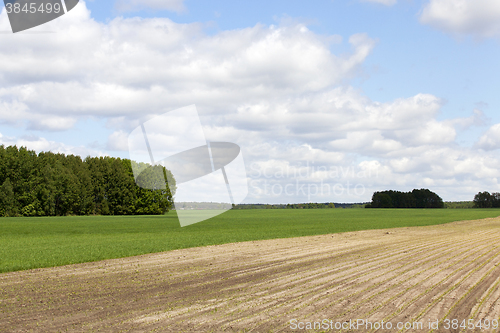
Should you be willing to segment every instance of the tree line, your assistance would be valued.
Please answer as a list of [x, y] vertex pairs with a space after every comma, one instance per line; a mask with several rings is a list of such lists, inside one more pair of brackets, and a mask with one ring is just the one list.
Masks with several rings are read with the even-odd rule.
[[242, 204], [234, 205], [232, 209], [330, 209], [335, 208], [335, 204], [331, 202], [325, 203], [309, 203], [287, 204]]
[[474, 207], [477, 208], [499, 208], [500, 206], [500, 193], [496, 192], [490, 194], [489, 192], [485, 191], [484, 192], [480, 192], [476, 194], [473, 201], [474, 203]]
[[444, 203], [445, 207], [443, 208], [452, 209], [470, 209], [475, 208], [474, 202], [472, 201], [459, 201], [455, 202], [446, 202]]
[[373, 194], [371, 203], [366, 205], [365, 208], [444, 208], [444, 201], [435, 193], [427, 189], [415, 189], [410, 192], [405, 192], [389, 190], [387, 191], [376, 192]]
[[[0, 216], [53, 216], [98, 214], [103, 215], [163, 214], [172, 208], [175, 191], [175, 182], [170, 188], [165, 181], [167, 174], [171, 175], [168, 170], [159, 166], [147, 167], [141, 164], [143, 171], [140, 176], [142, 183], [149, 184], [146, 188], [137, 186], [133, 175], [132, 160], [108, 157], [88, 157], [83, 160], [78, 156], [42, 152], [38, 154], [24, 147], [8, 146], [0, 145]], [[158, 167], [163, 177], [163, 184], [158, 184]]]

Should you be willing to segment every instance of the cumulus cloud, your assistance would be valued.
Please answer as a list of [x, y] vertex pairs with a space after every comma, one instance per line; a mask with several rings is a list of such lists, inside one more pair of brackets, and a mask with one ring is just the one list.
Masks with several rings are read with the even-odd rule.
[[[145, 19], [135, 18], [129, 19], [117, 18], [105, 25], [92, 20], [83, 3], [62, 18], [48, 23], [57, 34], [27, 35], [12, 40], [0, 47], [0, 67], [2, 88], [0, 92], [0, 102], [9, 103], [10, 107], [18, 107], [31, 114], [49, 114], [55, 117], [71, 117], [90, 114], [103, 117], [136, 116], [141, 109], [143, 114], [153, 114], [195, 103], [212, 112], [225, 112], [242, 104], [326, 89], [354, 76], [376, 43], [365, 34], [352, 35], [349, 39], [353, 51], [349, 54], [337, 56], [329, 51], [330, 36], [318, 36], [299, 23], [285, 26], [267, 26], [261, 25], [239, 30], [225, 31], [213, 36], [205, 35], [200, 24], [178, 24], [164, 18]], [[0, 17], [0, 26], [8, 26], [5, 10]]]
[[434, 96], [426, 94], [419, 94], [410, 98], [398, 99], [389, 103], [379, 103], [371, 101], [352, 88], [336, 88], [320, 93], [316, 92], [280, 101], [279, 99], [239, 107], [236, 113], [225, 115], [224, 120], [241, 131], [253, 131], [269, 140], [278, 137], [284, 140], [297, 140], [326, 148], [344, 151], [356, 151], [368, 155], [393, 154], [403, 147], [426, 145], [441, 145], [454, 141], [456, 133], [454, 127], [449, 123], [436, 121], [435, 117], [442, 102]]
[[[455, 141], [459, 130], [480, 124], [483, 115], [477, 113], [465, 118], [438, 120], [437, 116], [442, 105], [440, 98], [430, 94], [414, 94], [383, 103], [371, 100], [361, 92], [349, 86], [349, 81], [360, 73], [376, 42], [364, 33], [349, 36], [350, 52], [338, 56], [331, 52], [330, 43], [341, 42], [339, 36], [319, 36], [298, 21], [276, 26], [259, 25], [207, 35], [200, 24], [179, 24], [165, 18], [118, 18], [106, 23], [95, 22], [83, 3], [45, 28], [58, 32], [53, 34], [4, 35], [8, 42], [0, 44], [0, 123], [42, 131], [69, 130], [81, 118], [107, 119], [107, 126], [114, 131], [102, 147], [115, 151], [127, 151], [127, 134], [144, 120], [187, 105], [197, 104], [207, 140], [233, 142], [240, 145], [249, 171], [253, 201], [368, 201], [373, 190], [396, 187], [402, 190], [431, 185], [444, 196], [463, 192], [467, 195], [486, 184], [497, 186], [498, 160], [493, 154], [458, 147]], [[88, 154], [103, 154], [94, 148], [73, 147], [41, 138], [2, 138], [1, 142], [27, 146], [31, 149]], [[266, 192], [266, 186], [274, 186], [275, 192], [293, 183], [293, 196]], [[325, 193], [306, 191], [301, 184], [324, 186]], [[0, 16], [0, 29], [8, 30], [8, 20], [4, 10]]]
[[491, 37], [500, 35], [500, 2], [496, 0], [430, 0], [430, 2], [424, 7], [420, 17], [422, 23], [427, 24], [449, 33], [460, 35], [471, 35], [479, 37]]
[[0, 123], [17, 126], [22, 126], [23, 122], [27, 122], [27, 128], [31, 130], [37, 130], [60, 131], [71, 129], [76, 122], [76, 118], [72, 117], [65, 117], [49, 115], [37, 113], [33, 114], [29, 112], [29, 107], [24, 103], [15, 100], [11, 102], [1, 102], [0, 107]]
[[119, 130], [120, 131], [116, 131], [109, 135], [107, 145], [107, 149], [111, 150], [120, 151], [128, 151], [129, 147], [128, 146], [128, 137], [129, 133]]
[[361, 0], [364, 2], [370, 2], [382, 4], [387, 6], [391, 6], [397, 3], [397, 0]]
[[33, 130], [42, 130], [57, 131], [61, 131], [69, 129], [73, 127], [76, 122], [76, 118], [72, 118], [55, 116], [46, 116], [40, 115], [37, 120], [30, 120], [29, 122], [28, 129]]
[[500, 149], [500, 124], [496, 124], [492, 126], [486, 132], [486, 133], [481, 136], [476, 144], [477, 147], [486, 150], [493, 150]]
[[464, 130], [474, 126], [481, 126], [485, 125], [488, 121], [488, 119], [485, 114], [481, 110], [477, 109], [473, 109], [473, 113], [470, 117], [462, 118], [456, 118], [448, 120], [449, 121], [446, 122], [460, 130]]
[[29, 112], [28, 114], [29, 107], [25, 104], [16, 100], [1, 100], [0, 105], [0, 122], [3, 124], [15, 125], [16, 124], [21, 125], [23, 121], [29, 117]]
[[47, 140], [45, 137], [31, 136], [23, 136], [19, 137], [5, 136], [0, 133], [0, 145], [8, 146], [15, 145], [18, 147], [25, 147], [38, 153], [49, 151], [56, 153], [60, 153], [68, 155], [72, 154], [81, 156], [83, 158], [90, 156], [110, 156], [104, 151], [81, 146], [74, 146], [51, 140]]
[[114, 3], [117, 10], [122, 12], [131, 11], [135, 11], [143, 9], [163, 10], [167, 10], [177, 12], [181, 12], [185, 10], [184, 3], [183, 5], [184, 0], [118, 0]]
[[403, 190], [424, 187], [433, 187], [447, 200], [470, 200], [467, 196], [457, 197], [457, 188], [469, 189], [499, 187], [494, 175], [496, 156], [458, 147], [455, 142], [457, 131], [466, 126], [472, 126], [481, 114], [476, 110], [470, 117], [439, 121], [436, 117], [442, 103], [436, 96], [421, 94], [385, 103], [371, 101], [353, 88], [336, 88], [326, 92], [309, 94], [284, 101], [264, 102], [258, 104], [241, 106], [237, 113], [223, 117], [226, 125], [205, 128], [207, 135], [215, 140], [231, 137], [241, 143], [250, 162], [252, 193], [255, 199], [271, 198], [281, 203], [289, 199], [299, 201], [327, 201], [339, 196], [351, 201], [369, 201], [373, 191], [392, 188]]

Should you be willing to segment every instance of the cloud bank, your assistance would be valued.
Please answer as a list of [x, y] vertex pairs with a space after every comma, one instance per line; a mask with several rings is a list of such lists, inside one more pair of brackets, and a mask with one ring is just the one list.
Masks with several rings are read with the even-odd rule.
[[170, 11], [179, 12], [185, 11], [184, 3], [183, 5], [184, 0], [117, 0], [115, 3], [115, 7], [118, 11], [123, 12], [135, 11], [144, 9], [161, 10], [166, 10]]
[[500, 2], [495, 0], [430, 0], [430, 2], [424, 7], [420, 17], [421, 23], [429, 25], [445, 32], [457, 35], [470, 35], [482, 38], [500, 36]]
[[397, 0], [361, 0], [364, 2], [368, 2], [377, 3], [388, 6], [391, 6], [397, 3]]
[[[443, 103], [437, 95], [417, 93], [384, 103], [373, 101], [349, 83], [363, 72], [363, 66], [377, 42], [362, 32], [346, 38], [351, 50], [344, 54], [331, 53], [332, 43], [342, 43], [342, 37], [317, 35], [300, 23], [272, 26], [260, 25], [206, 35], [201, 24], [179, 24], [165, 18], [117, 18], [105, 24], [94, 22], [83, 2], [67, 15], [49, 23], [49, 28], [58, 33], [15, 36], [2, 36], [7, 42], [0, 44], [0, 123], [28, 131], [70, 131], [79, 120], [91, 117], [108, 120], [108, 126], [114, 130], [104, 148], [126, 151], [126, 134], [141, 122], [156, 115], [195, 103], [202, 116], [208, 140], [235, 142], [242, 147], [249, 174], [251, 193], [248, 200], [253, 202], [368, 201], [374, 190], [430, 187], [448, 200], [471, 199], [471, 195], [480, 190], [498, 190], [499, 161], [492, 151], [499, 140], [494, 127], [478, 140], [479, 150], [458, 145], [457, 138], [463, 129], [477, 124], [477, 113], [465, 118], [438, 120], [438, 114]], [[34, 149], [103, 154], [90, 148], [62, 145], [39, 137], [27, 139], [1, 137], [0, 142], [22, 144]], [[8, 30], [8, 20], [4, 10], [0, 16], [0, 29]], [[422, 14], [429, 17], [430, 9]]]

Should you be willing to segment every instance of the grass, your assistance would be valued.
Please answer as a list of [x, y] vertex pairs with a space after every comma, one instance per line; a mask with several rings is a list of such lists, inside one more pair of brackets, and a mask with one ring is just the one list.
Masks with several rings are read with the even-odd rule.
[[421, 209], [317, 209], [309, 210], [232, 210], [216, 217], [181, 229], [175, 212], [171, 212], [164, 216], [100, 216], [19, 218], [0, 218], [0, 272], [5, 272], [55, 266], [151, 253], [184, 248], [253, 240], [295, 237], [371, 229], [381, 229], [399, 227], [435, 225], [454, 221], [486, 218], [500, 216], [500, 210], [488, 209], [453, 210], [449, 209], [428, 210]]

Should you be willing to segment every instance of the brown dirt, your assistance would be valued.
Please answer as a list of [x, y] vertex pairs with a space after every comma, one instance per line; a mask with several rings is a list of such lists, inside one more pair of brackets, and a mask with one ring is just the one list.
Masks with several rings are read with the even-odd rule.
[[[475, 221], [463, 221], [438, 226], [365, 231], [288, 239], [248, 242], [179, 250], [135, 257], [52, 268], [0, 274], [0, 332], [150, 332], [234, 332], [238, 331], [275, 332], [303, 331], [290, 324], [294, 318], [306, 327], [327, 319], [330, 326], [310, 331], [351, 332], [376, 331], [377, 323], [392, 323], [392, 329], [380, 329], [379, 332], [459, 332], [471, 330], [445, 328], [446, 320], [485, 320], [500, 319], [500, 218]], [[397, 323], [422, 323], [422, 328], [397, 330]], [[356, 330], [347, 324], [359, 319], [371, 322], [375, 328], [361, 324]], [[428, 324], [437, 320], [440, 328], [432, 330]], [[498, 330], [482, 328], [481, 332]], [[343, 329], [337, 329], [345, 322]]]

